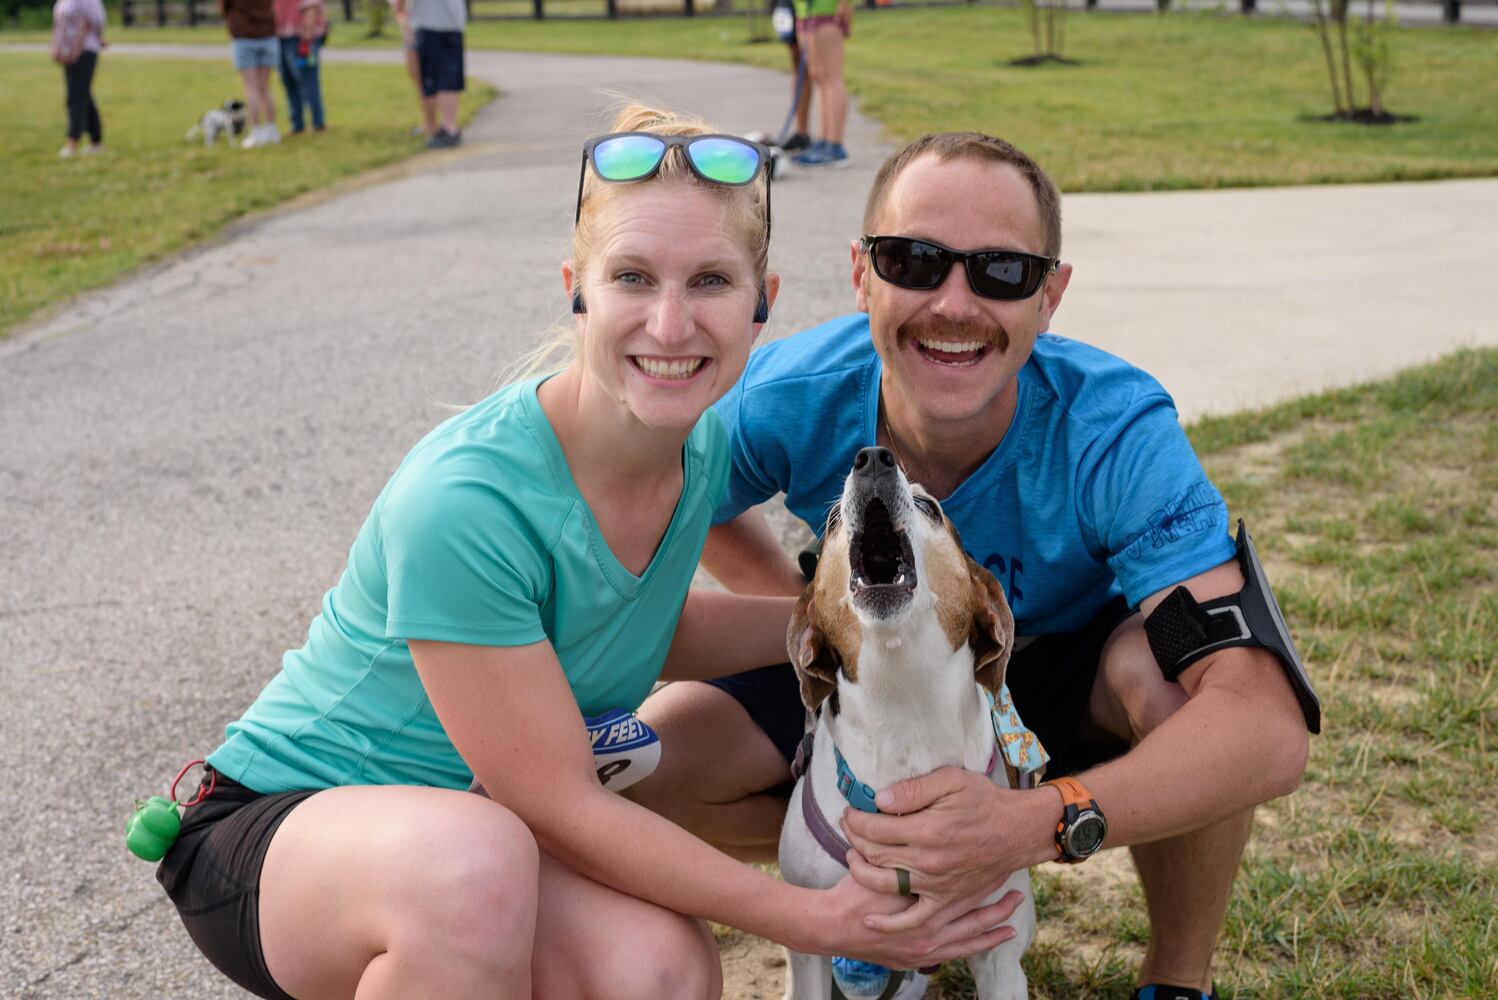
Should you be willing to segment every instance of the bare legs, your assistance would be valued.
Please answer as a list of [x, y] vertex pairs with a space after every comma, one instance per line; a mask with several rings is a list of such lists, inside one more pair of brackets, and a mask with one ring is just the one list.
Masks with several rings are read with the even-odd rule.
[[349, 787], [320, 792], [293, 809], [274, 836], [261, 875], [260, 913], [265, 960], [278, 985], [301, 1000], [434, 996], [445, 999], [616, 996], [716, 998], [721, 987], [716, 951], [703, 924], [586, 880], [541, 854], [524, 823], [488, 798], [463, 792], [411, 787]]
[[274, 127], [276, 122], [275, 109], [270, 87], [271, 66], [258, 66], [240, 71], [246, 89], [246, 113], [251, 130], [269, 126]]
[[458, 134], [458, 109], [459, 93], [454, 91], [439, 91], [433, 99], [435, 116], [442, 129], [451, 134]]
[[818, 123], [822, 138], [831, 143], [839, 144], [843, 142], [848, 110], [848, 94], [843, 75], [844, 41], [840, 26], [830, 23], [823, 23], [812, 28], [803, 35], [810, 79], [816, 89], [818, 104]]
[[[1164, 840], [1135, 845], [1130, 849], [1143, 887], [1151, 929], [1150, 940], [1139, 975], [1139, 983], [1162, 983], [1211, 990], [1211, 962], [1252, 823], [1253, 809], [1206, 827]], [[1101, 728], [1135, 745], [1187, 700], [1181, 686], [1165, 681], [1149, 648], [1141, 617], [1135, 614], [1120, 625], [1105, 645], [1092, 695], [1091, 716]]]
[[730, 855], [745, 861], [774, 861], [787, 801], [766, 791], [791, 780], [789, 768], [778, 749], [733, 697], [709, 684], [680, 681], [667, 685], [648, 699], [638, 713], [661, 737], [662, 759], [654, 773], [625, 792], [627, 796], [666, 817]]

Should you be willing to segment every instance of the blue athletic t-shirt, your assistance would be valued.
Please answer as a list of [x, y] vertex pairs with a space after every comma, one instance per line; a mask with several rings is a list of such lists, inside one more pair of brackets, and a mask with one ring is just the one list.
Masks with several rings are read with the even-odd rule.
[[[1018, 398], [1013, 423], [987, 460], [942, 503], [970, 555], [998, 577], [1014, 612], [1018, 635], [1036, 635], [1076, 630], [1086, 624], [1105, 602], [1121, 592], [1132, 607], [1148, 596], [1234, 557], [1225, 503], [1202, 469], [1179, 423], [1172, 399], [1154, 378], [1114, 356], [1064, 337], [1042, 334], [1018, 376]], [[783, 491], [787, 508], [820, 535], [829, 506], [838, 499], [857, 450], [875, 444], [882, 363], [871, 342], [867, 315], [860, 312], [754, 350], [741, 380], [716, 406], [728, 430], [732, 458], [727, 496], [713, 518], [719, 524]]]
[[302, 648], [285, 653], [282, 669], [207, 760], [219, 771], [261, 793], [356, 784], [408, 784], [465, 788], [473, 775], [445, 734], [411, 660], [408, 639], [506, 647], [550, 640], [583, 716], [640, 705], [658, 678], [697, 564], [712, 514], [724, 495], [727, 461], [724, 428], [711, 410], [698, 421], [683, 450], [683, 489], [671, 522], [649, 566], [637, 577], [615, 559], [577, 488], [536, 394], [538, 378], [502, 390], [437, 427], [410, 452], [380, 495], [351, 548], [347, 569], [325, 597]]

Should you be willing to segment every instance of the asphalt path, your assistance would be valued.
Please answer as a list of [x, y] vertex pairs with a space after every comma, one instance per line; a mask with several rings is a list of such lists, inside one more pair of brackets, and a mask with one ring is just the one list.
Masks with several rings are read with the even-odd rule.
[[[489, 391], [495, 374], [567, 311], [557, 268], [569, 238], [581, 140], [606, 126], [607, 88], [699, 112], [729, 131], [778, 128], [790, 95], [788, 77], [762, 70], [688, 62], [470, 52], [470, 72], [503, 91], [468, 127], [464, 149], [422, 156], [368, 179], [238, 223], [210, 243], [70, 304], [0, 345], [0, 804], [12, 818], [0, 867], [0, 995], [23, 997], [243, 997], [196, 955], [146, 865], [124, 851], [122, 829], [134, 799], [159, 792], [181, 763], [205, 754], [302, 637], [373, 499], [406, 450], [438, 420]], [[1220, 412], [1384, 374], [1464, 345], [1498, 343], [1498, 181], [1066, 198], [1067, 256], [1077, 270], [1054, 329], [1125, 355], [1161, 377], [1188, 416]], [[795, 173], [776, 184], [774, 264], [786, 278], [767, 336], [778, 337], [850, 310], [847, 240], [857, 235], [863, 195], [880, 158], [891, 149], [876, 124], [854, 114], [849, 136], [855, 163], [845, 171]], [[112, 46], [106, 58], [178, 56], [225, 59], [224, 50]], [[387, 62], [396, 52], [328, 52], [329, 61]]]

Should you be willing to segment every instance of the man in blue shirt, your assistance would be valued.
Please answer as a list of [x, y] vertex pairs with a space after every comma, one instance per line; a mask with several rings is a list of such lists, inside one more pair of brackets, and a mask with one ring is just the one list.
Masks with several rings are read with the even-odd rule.
[[[1018, 637], [1007, 680], [1021, 716], [1051, 754], [1047, 785], [1019, 792], [951, 768], [879, 791], [880, 813], [853, 813], [844, 823], [850, 842], [878, 868], [870, 886], [895, 893], [900, 868], [921, 900], [888, 926], [932, 920], [946, 903], [987, 891], [1023, 865], [1082, 861], [1099, 847], [1130, 846], [1143, 884], [1152, 932], [1138, 979], [1145, 999], [1210, 996], [1211, 959], [1256, 805], [1295, 789], [1309, 752], [1305, 722], [1280, 663], [1267, 651], [1237, 647], [1208, 654], [1168, 682], [1150, 650], [1142, 620], [1179, 585], [1203, 602], [1244, 588], [1223, 500], [1192, 453], [1169, 396], [1154, 379], [1115, 357], [1047, 332], [1073, 273], [1060, 257], [1060, 197], [1054, 185], [1031, 159], [1004, 141], [974, 132], [925, 136], [891, 158], [877, 175], [865, 213], [863, 238], [852, 243], [852, 280], [859, 312], [755, 351], [739, 384], [718, 405], [733, 448], [729, 490], [709, 537], [703, 565], [733, 591], [794, 595], [804, 582], [754, 507], [781, 492], [788, 508], [818, 532], [858, 449], [877, 443], [891, 450], [910, 478], [940, 500], [972, 556], [997, 576], [1013, 609]], [[805, 722], [788, 666], [709, 683], [673, 684], [651, 698], [640, 712], [662, 735], [663, 764], [635, 796], [741, 857], [773, 857], [790, 759]]]

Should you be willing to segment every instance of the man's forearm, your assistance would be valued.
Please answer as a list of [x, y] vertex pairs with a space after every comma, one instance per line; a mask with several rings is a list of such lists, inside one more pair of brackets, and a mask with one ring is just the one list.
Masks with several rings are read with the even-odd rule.
[[735, 593], [787, 596], [799, 595], [804, 586], [804, 581], [798, 568], [788, 555], [783, 551], [760, 510], [754, 507], [733, 520], [713, 527], [709, 532], [702, 556], [702, 565], [722, 585]]
[[665, 680], [703, 680], [785, 662], [786, 656], [786, 633], [794, 601], [791, 597], [731, 594], [693, 589], [688, 595], [661, 676]]

